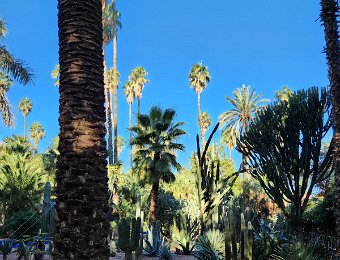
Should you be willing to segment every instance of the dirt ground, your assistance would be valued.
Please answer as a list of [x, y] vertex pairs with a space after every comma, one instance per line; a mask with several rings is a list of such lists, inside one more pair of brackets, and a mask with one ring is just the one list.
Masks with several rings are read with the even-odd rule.
[[[192, 256], [174, 255], [174, 259], [183, 260], [192, 260], [195, 258]], [[116, 253], [118, 254], [114, 257], [110, 257], [110, 260], [123, 260], [124, 258], [124, 253]], [[17, 258], [15, 254], [10, 254], [7, 259], [10, 260], [17, 260]], [[156, 260], [160, 258], [154, 257], [149, 257], [143, 256], [142, 259], [149, 260]], [[52, 260], [52, 258], [48, 256], [44, 256], [43, 260]], [[3, 259], [1, 255], [0, 258], [0, 260], [2, 260]]]

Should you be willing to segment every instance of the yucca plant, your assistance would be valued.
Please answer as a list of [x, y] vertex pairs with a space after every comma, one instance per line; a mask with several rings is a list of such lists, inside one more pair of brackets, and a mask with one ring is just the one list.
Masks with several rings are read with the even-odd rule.
[[3, 260], [7, 260], [7, 257], [12, 251], [13, 242], [9, 240], [4, 240], [0, 245], [0, 253], [2, 254], [3, 258]]
[[320, 252], [317, 248], [303, 244], [304, 243], [290, 243], [292, 244], [287, 244], [279, 248], [275, 249], [273, 255], [272, 253], [271, 258], [274, 260], [318, 260], [325, 259], [325, 258], [321, 256]]
[[195, 250], [194, 255], [196, 259], [203, 260], [209, 259], [210, 260], [216, 260], [223, 259], [225, 247], [224, 238], [223, 234], [218, 230], [211, 230], [209, 231], [208, 231], [202, 236], [198, 239], [195, 245]]

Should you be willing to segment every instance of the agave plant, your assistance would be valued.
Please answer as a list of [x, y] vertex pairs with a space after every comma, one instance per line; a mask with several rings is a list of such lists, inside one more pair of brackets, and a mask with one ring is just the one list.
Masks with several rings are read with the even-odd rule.
[[218, 260], [223, 259], [224, 255], [225, 244], [224, 243], [224, 237], [222, 233], [218, 230], [211, 230], [209, 231], [208, 231], [202, 236], [198, 239], [195, 245], [196, 252], [195, 250], [194, 254], [195, 258], [201, 260], [207, 260], [205, 259], [214, 260]]
[[162, 237], [160, 230], [158, 226], [155, 227], [151, 226], [148, 230], [147, 235], [148, 233], [147, 238], [144, 239], [146, 246], [144, 249], [145, 252], [147, 256], [149, 256], [154, 257], [158, 255], [160, 249], [164, 244], [164, 237]]
[[7, 260], [7, 257], [12, 251], [13, 242], [10, 240], [3, 240], [0, 245], [0, 253], [2, 254], [3, 258], [3, 260]]
[[171, 232], [172, 246], [174, 246], [175, 247], [177, 251], [181, 252], [181, 254], [186, 255], [190, 255], [195, 246], [194, 239], [194, 234], [198, 227], [198, 223], [196, 219], [196, 221], [192, 222], [188, 216], [184, 216], [180, 214], [177, 222], [174, 218], [174, 221]]
[[278, 247], [270, 257], [274, 260], [319, 260], [324, 259], [326, 258], [322, 257], [318, 249], [314, 247], [306, 245], [302, 243], [294, 243], [290, 244], [287, 244], [279, 248]]
[[158, 259], [165, 260], [171, 260], [173, 259], [173, 255], [168, 246], [164, 246], [164, 245], [160, 247], [157, 253], [157, 256], [160, 258]]

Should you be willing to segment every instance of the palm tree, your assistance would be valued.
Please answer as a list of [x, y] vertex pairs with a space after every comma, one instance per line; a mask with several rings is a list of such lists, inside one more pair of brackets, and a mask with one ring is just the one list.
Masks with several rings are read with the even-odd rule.
[[193, 65], [190, 72], [189, 77], [189, 81], [190, 87], [194, 88], [194, 89], [197, 94], [197, 99], [198, 119], [198, 123], [200, 130], [201, 135], [201, 139], [204, 140], [204, 138], [202, 120], [200, 105], [200, 96], [203, 90], [207, 87], [207, 83], [211, 82], [210, 81], [210, 74], [207, 66], [202, 65], [202, 61], [200, 63]]
[[125, 141], [123, 137], [122, 136], [118, 136], [118, 156], [119, 156], [123, 149], [125, 145]]
[[38, 144], [40, 141], [45, 135], [45, 131], [42, 126], [39, 122], [34, 122], [30, 127], [29, 132], [30, 130], [30, 136], [36, 146], [36, 151], [38, 147]]
[[201, 113], [202, 127], [202, 145], [206, 144], [205, 143], [205, 139], [204, 137], [206, 132], [208, 128], [212, 123], [212, 120], [208, 112], [203, 112]]
[[7, 27], [5, 21], [2, 19], [0, 19], [0, 72], [9, 76], [16, 80], [21, 84], [25, 85], [31, 82], [32, 78], [32, 75], [30, 71], [31, 70], [30, 68], [25, 66], [24, 62], [13, 57], [3, 44], [1, 42], [5, 36], [7, 32]]
[[138, 102], [138, 114], [140, 114], [140, 101], [142, 97], [142, 92], [144, 88], [145, 84], [150, 83], [150, 81], [145, 77], [149, 74], [148, 73], [143, 67], [139, 66], [134, 69], [131, 72], [129, 76], [129, 81], [131, 81], [133, 85], [134, 89], [135, 97], [137, 98]]
[[22, 113], [24, 117], [24, 136], [26, 139], [26, 118], [31, 111], [32, 109], [32, 104], [31, 100], [26, 97], [26, 98], [21, 99], [18, 106], [19, 109]]
[[6, 94], [9, 91], [10, 87], [13, 83], [11, 79], [0, 71], [0, 109], [4, 125], [13, 127], [14, 125], [14, 114]]
[[123, 87], [124, 91], [124, 96], [125, 94], [127, 102], [129, 105], [129, 120], [130, 138], [130, 167], [132, 167], [132, 143], [131, 145], [132, 135], [131, 129], [132, 127], [132, 104], [134, 100], [135, 95], [133, 83], [132, 82], [128, 80], [124, 85]]
[[137, 135], [131, 140], [131, 144], [137, 145], [134, 161], [137, 169], [141, 172], [146, 172], [147, 179], [152, 186], [151, 190], [150, 211], [150, 223], [154, 226], [156, 219], [156, 206], [158, 202], [159, 181], [162, 180], [168, 183], [174, 181], [175, 177], [172, 171], [174, 169], [179, 170], [181, 166], [177, 161], [176, 152], [184, 150], [184, 145], [177, 142], [180, 137], [186, 133], [179, 127], [185, 123], [181, 122], [175, 123], [174, 121], [176, 114], [173, 109], [167, 109], [163, 111], [161, 108], [154, 106], [150, 110], [149, 114], [137, 114], [138, 123], [130, 129]]
[[60, 95], [60, 113], [59, 120], [60, 128], [58, 149], [60, 153], [57, 163], [56, 182], [56, 206], [57, 216], [54, 243], [53, 259], [89, 259], [100, 260], [109, 258], [109, 244], [108, 240], [110, 227], [108, 222], [109, 210], [108, 204], [109, 194], [107, 183], [105, 124], [103, 64], [102, 42], [102, 2], [97, 0], [58, 0], [58, 7], [60, 83], [59, 89]]
[[25, 85], [31, 82], [32, 78], [32, 75], [29, 68], [25, 66], [23, 61], [14, 58], [6, 48], [6, 46], [2, 44], [2, 40], [3, 40], [7, 32], [7, 28], [6, 24], [4, 20], [0, 19], [0, 110], [2, 115], [3, 121], [5, 126], [14, 126], [14, 115], [11, 108], [11, 105], [6, 95], [9, 89], [12, 84], [12, 79], [16, 80], [20, 83]]
[[55, 86], [59, 87], [59, 83], [60, 71], [60, 65], [58, 64], [57, 63], [51, 73], [52, 80], [53, 79], [55, 80], [54, 83]]
[[336, 235], [340, 237], [340, 107], [339, 109], [340, 101], [340, 76], [339, 72], [340, 64], [340, 48], [339, 43], [338, 22], [339, 10], [338, 1], [332, 0], [321, 0], [321, 17], [324, 27], [326, 46], [326, 53], [328, 64], [328, 75], [330, 83], [331, 102], [333, 107], [332, 111], [335, 145], [334, 153], [335, 175], [335, 185], [336, 189], [335, 196], [335, 213], [334, 213], [336, 221]]
[[[270, 101], [267, 99], [261, 99], [262, 93], [255, 95], [255, 90], [250, 90], [250, 86], [246, 87], [244, 84], [242, 87], [237, 89], [233, 92], [234, 98], [226, 96], [226, 98], [233, 107], [232, 109], [219, 115], [219, 121], [222, 127], [226, 126], [223, 131], [228, 135], [227, 138], [234, 142], [228, 144], [229, 148], [232, 146], [234, 147], [236, 143], [236, 139], [247, 130], [249, 122], [253, 117], [256, 112], [265, 106], [261, 104]], [[241, 169], [245, 168], [247, 164], [247, 157], [243, 155], [242, 160]]]

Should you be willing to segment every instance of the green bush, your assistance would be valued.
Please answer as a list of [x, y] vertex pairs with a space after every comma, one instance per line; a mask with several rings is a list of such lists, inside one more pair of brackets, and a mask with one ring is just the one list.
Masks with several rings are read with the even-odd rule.
[[28, 235], [32, 236], [37, 234], [40, 228], [41, 224], [39, 219], [40, 215], [38, 211], [32, 210], [28, 210], [26, 211], [21, 211], [17, 212], [6, 219], [3, 226], [0, 229], [0, 233], [1, 235], [10, 234], [12, 237], [19, 238], [24, 235]]

